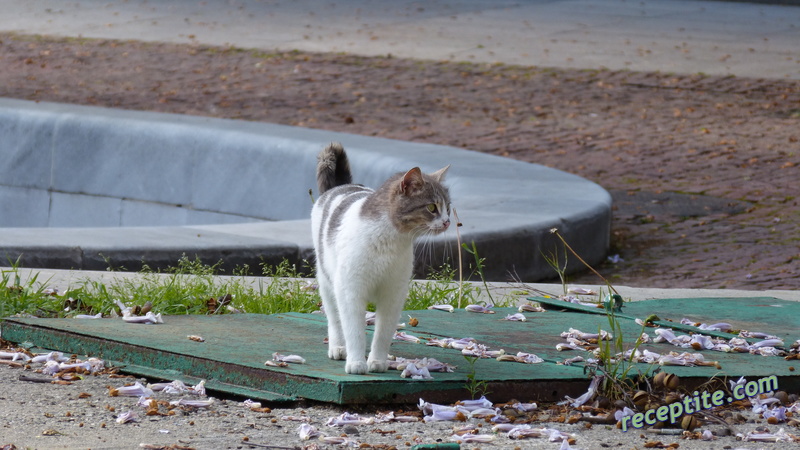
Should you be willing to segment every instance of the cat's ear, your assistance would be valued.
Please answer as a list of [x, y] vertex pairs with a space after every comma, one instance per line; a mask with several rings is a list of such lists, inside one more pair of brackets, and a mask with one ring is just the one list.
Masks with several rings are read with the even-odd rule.
[[450, 167], [450, 165], [447, 166], [435, 172], [430, 174], [430, 176], [434, 178], [437, 182], [442, 182], [443, 179], [445, 175]]
[[419, 167], [415, 167], [410, 170], [405, 174], [400, 182], [400, 192], [407, 195], [420, 188], [424, 185], [424, 181], [422, 173]]

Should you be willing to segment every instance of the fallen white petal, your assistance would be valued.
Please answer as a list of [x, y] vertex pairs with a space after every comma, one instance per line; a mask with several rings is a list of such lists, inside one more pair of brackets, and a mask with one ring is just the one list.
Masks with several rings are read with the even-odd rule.
[[205, 386], [206, 381], [203, 379], [194, 386], [188, 388], [188, 391], [193, 394], [197, 395], [204, 396], [206, 395], [206, 391]]
[[281, 420], [300, 422], [310, 422], [310, 417], [306, 416], [299, 416], [283, 415], [285, 416], [281, 416]]
[[600, 382], [603, 378], [603, 376], [594, 376], [590, 383], [589, 387], [586, 393], [580, 396], [576, 399], [571, 399], [569, 396], [565, 397], [570, 403], [572, 407], [578, 407], [583, 405], [589, 402], [595, 396]]
[[298, 355], [283, 355], [277, 352], [272, 354], [273, 361], [278, 362], [294, 363], [299, 364], [303, 364], [307, 361], [304, 358]]
[[308, 440], [322, 436], [322, 433], [313, 426], [307, 423], [302, 423], [298, 428], [298, 433], [301, 440]]
[[567, 292], [571, 294], [582, 295], [595, 295], [598, 293], [592, 289], [579, 287], [574, 287], [572, 288], [568, 288]]
[[527, 412], [534, 411], [538, 409], [538, 407], [537, 403], [514, 403], [511, 407], [516, 410], [520, 412]]
[[529, 353], [522, 352], [518, 352], [515, 359], [519, 362], [529, 364], [535, 364], [545, 362], [542, 358], [537, 355]]
[[122, 319], [128, 323], [151, 324], [163, 324], [164, 322], [160, 313], [154, 314], [151, 310], [143, 316], [123, 315]]
[[489, 408], [478, 408], [470, 411], [469, 418], [475, 418], [492, 417], [497, 415], [500, 411], [495, 408], [487, 407]]
[[344, 446], [349, 446], [354, 447], [358, 445], [358, 442], [352, 439], [344, 437], [336, 436], [322, 436], [318, 439], [322, 442], [326, 444]]
[[[62, 352], [53, 351], [45, 354], [38, 354], [29, 360], [33, 363], [45, 363], [48, 361], [64, 362], [69, 360], [69, 357], [64, 356]], [[2, 352], [0, 352], [0, 359], [3, 359]], [[27, 357], [27, 355], [23, 355]]]
[[346, 412], [336, 417], [329, 418], [325, 425], [332, 427], [341, 427], [347, 425], [370, 425], [375, 422], [375, 418], [362, 418], [357, 414], [353, 414]]
[[171, 401], [169, 405], [176, 406], [184, 406], [197, 408], [201, 408], [208, 407], [215, 403], [215, 399], [211, 397], [205, 400], [181, 399], [175, 401]]
[[263, 406], [260, 402], [256, 402], [250, 399], [247, 399], [241, 403], [243, 406], [249, 409], [259, 409]]
[[510, 314], [506, 316], [503, 320], [510, 321], [518, 321], [523, 322], [527, 321], [527, 318], [521, 313], [517, 313], [513, 314]]
[[525, 303], [527, 304], [520, 305], [518, 309], [519, 312], [545, 312], [546, 310], [538, 304], [537, 304]]
[[73, 317], [76, 319], [101, 319], [102, 317], [102, 313], [97, 313], [99, 314], [93, 315], [80, 314]]
[[133, 422], [138, 422], [138, 415], [133, 411], [128, 411], [122, 413], [118, 415], [115, 421], [120, 424], [128, 423]]
[[24, 362], [31, 360], [31, 357], [24, 353], [20, 352], [0, 352], [0, 359], [16, 361], [20, 360]]
[[393, 339], [406, 342], [419, 343], [421, 342], [421, 339], [412, 335], [410, 335], [404, 332], [395, 332]]
[[489, 314], [493, 314], [496, 312], [492, 310], [491, 311], [491, 306], [487, 307], [480, 305], [474, 304], [470, 304], [472, 305], [467, 305], [464, 309], [469, 312], [480, 313]]
[[428, 307], [428, 309], [433, 310], [437, 310], [444, 311], [452, 313], [456, 310], [455, 309], [454, 307], [450, 305], [433, 305]]
[[784, 341], [780, 339], [774, 338], [776, 339], [766, 339], [762, 341], [751, 344], [751, 348], [772, 347], [781, 347], [784, 345]]
[[750, 432], [743, 436], [742, 437], [742, 441], [774, 442], [793, 442], [792, 436], [785, 432], [784, 428], [780, 428], [778, 432], [773, 434], [771, 433], [766, 433]]
[[178, 380], [173, 381], [168, 383], [158, 383], [147, 386], [155, 392], [161, 391], [167, 394], [181, 394], [187, 392], [188, 388], [182, 381]]
[[137, 382], [132, 385], [124, 386], [114, 389], [118, 396], [141, 397], [150, 397], [154, 395], [154, 392], [150, 389], [144, 386], [141, 383]]
[[472, 434], [468, 433], [463, 435], [455, 435], [451, 436], [450, 440], [455, 442], [464, 443], [489, 443], [495, 440], [495, 435], [476, 434]]

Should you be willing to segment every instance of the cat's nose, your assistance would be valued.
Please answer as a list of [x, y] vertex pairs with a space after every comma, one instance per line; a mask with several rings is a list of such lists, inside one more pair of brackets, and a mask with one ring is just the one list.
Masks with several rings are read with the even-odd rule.
[[450, 220], [449, 219], [445, 219], [447, 220], [444, 220], [443, 225], [442, 223], [443, 229], [447, 229], [448, 228], [450, 224]]

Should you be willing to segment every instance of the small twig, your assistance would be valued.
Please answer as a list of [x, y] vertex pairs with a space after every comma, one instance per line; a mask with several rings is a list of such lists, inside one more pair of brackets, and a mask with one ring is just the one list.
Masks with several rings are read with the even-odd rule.
[[733, 437], [736, 433], [732, 426], [726, 421], [722, 418], [715, 415], [707, 411], [697, 411], [696, 413], [700, 415], [705, 419], [708, 419], [717, 423], [723, 426], [730, 432]]
[[38, 377], [33, 377], [25, 375], [20, 375], [18, 379], [21, 381], [39, 383], [52, 383], [53, 379], [42, 378]]
[[290, 450], [299, 450], [302, 448], [297, 446], [289, 447], [281, 446], [277, 446], [262, 444], [253, 443], [248, 441], [243, 440], [241, 443], [252, 447], [265, 448], [269, 449]]
[[661, 435], [682, 435], [684, 431], [683, 429], [671, 429], [673, 428], [667, 429], [666, 428], [660, 429], [651, 429], [653, 428], [645, 430], [647, 433]]
[[612, 286], [610, 282], [598, 272], [581, 257], [578, 253], [574, 251], [564, 238], [559, 232], [557, 228], [549, 230], [558, 237], [569, 251], [578, 258], [578, 260], [582, 263], [591, 271], [606, 283], [606, 284], [615, 294], [619, 295], [616, 289]]
[[3, 364], [13, 368], [20, 368], [24, 367], [24, 364], [14, 361], [12, 361], [0, 360], [0, 364]]
[[459, 282], [458, 301], [458, 308], [461, 309], [462, 308], [463, 288], [463, 277], [462, 254], [461, 239], [459, 230], [461, 223], [455, 208], [453, 208], [453, 215], [456, 220], [456, 228], [458, 251]]

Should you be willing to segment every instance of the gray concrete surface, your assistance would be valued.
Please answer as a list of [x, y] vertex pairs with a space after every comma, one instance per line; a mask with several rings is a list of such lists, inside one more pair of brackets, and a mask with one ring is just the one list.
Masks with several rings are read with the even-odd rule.
[[788, 1], [795, 5], [689, 0], [652, 0], [476, 0], [462, 1], [298, 0], [281, 2], [252, 0], [212, 1], [172, 0], [166, 3], [141, 0], [84, 0], [76, 3], [57, 0], [0, 0], [0, 30], [96, 38], [128, 39], [235, 46], [274, 50], [299, 50], [397, 56], [414, 58], [592, 69], [600, 68], [781, 78], [800, 78], [800, 2]]
[[[103, 270], [109, 266], [137, 270], [144, 262], [155, 268], [176, 264], [182, 253], [210, 264], [223, 259], [227, 268], [245, 264], [255, 267], [262, 261], [275, 264], [285, 258], [299, 264], [312, 258], [309, 190], [315, 189], [316, 154], [330, 141], [341, 141], [348, 152], [356, 182], [375, 188], [391, 175], [418, 165], [427, 172], [452, 164], [446, 180], [463, 226], [460, 231], [462, 242], [475, 241], [482, 257], [488, 260], [487, 275], [494, 279], [505, 279], [512, 268], [521, 279], [530, 280], [553, 275], [540, 250], [556, 244], [549, 230], [555, 227], [590, 262], [602, 260], [610, 242], [611, 198], [603, 188], [577, 176], [541, 166], [454, 148], [269, 124], [177, 115], [0, 99], [0, 151], [0, 224], [6, 226], [0, 234], [0, 259], [20, 262], [22, 266]], [[418, 247], [420, 264], [442, 264], [446, 255], [455, 255], [457, 235], [452, 231]], [[249, 219], [252, 223], [203, 225], [217, 216]], [[171, 226], [129, 226], [172, 221]], [[42, 226], [51, 225], [58, 228], [34, 228], [30, 224]]]

